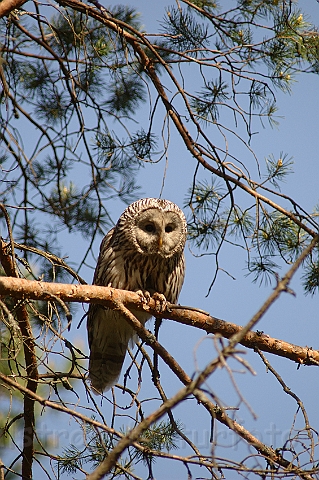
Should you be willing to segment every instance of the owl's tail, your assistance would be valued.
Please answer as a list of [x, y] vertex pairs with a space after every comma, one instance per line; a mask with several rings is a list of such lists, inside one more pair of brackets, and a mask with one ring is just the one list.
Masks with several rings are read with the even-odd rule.
[[94, 348], [90, 355], [89, 370], [89, 377], [91, 381], [91, 385], [94, 393], [98, 394], [102, 394], [103, 392], [108, 390], [118, 381], [125, 358], [126, 348], [124, 354], [108, 353], [102, 351], [102, 350]]
[[93, 392], [99, 394], [111, 388], [117, 381], [120, 375], [129, 341], [133, 336], [134, 331], [123, 318], [120, 317], [117, 312], [112, 311], [99, 308], [95, 314], [92, 326], [93, 330], [90, 334], [90, 348], [89, 375]]

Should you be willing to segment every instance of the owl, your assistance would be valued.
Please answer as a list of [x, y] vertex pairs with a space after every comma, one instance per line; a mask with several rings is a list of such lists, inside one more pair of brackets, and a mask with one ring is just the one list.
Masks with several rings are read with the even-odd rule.
[[[109, 286], [126, 290], [148, 292], [151, 296], [156, 292], [164, 295], [167, 301], [171, 303], [176, 303], [183, 283], [185, 269], [184, 248], [186, 240], [186, 220], [182, 211], [173, 203], [167, 200], [151, 198], [146, 198], [137, 201], [128, 206], [119, 219], [115, 227], [111, 229], [102, 241], [98, 260], [94, 275], [93, 284], [103, 286]], [[89, 370], [89, 377], [94, 393], [101, 393], [115, 384], [119, 378], [129, 342], [134, 339], [134, 330], [127, 322], [121, 313], [97, 304], [92, 304], [89, 308], [87, 321], [88, 339], [90, 349]], [[132, 309], [133, 313], [143, 325], [152, 316], [147, 313]]]

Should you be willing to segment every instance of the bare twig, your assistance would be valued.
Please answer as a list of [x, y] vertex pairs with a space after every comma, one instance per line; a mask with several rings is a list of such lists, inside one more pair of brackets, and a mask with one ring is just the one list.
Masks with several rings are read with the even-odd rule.
[[[183, 388], [172, 397], [168, 399], [154, 412], [144, 419], [124, 437], [120, 440], [116, 446], [110, 451], [105, 459], [92, 473], [87, 476], [87, 480], [99, 480], [112, 469], [121, 455], [132, 443], [137, 441], [151, 424], [157, 421], [175, 406], [181, 402], [188, 396], [192, 394], [204, 405], [210, 407], [207, 409], [213, 409], [211, 412], [213, 417], [216, 418], [237, 433], [267, 459], [283, 467], [287, 472], [298, 475], [305, 480], [313, 480], [312, 475], [283, 457], [281, 454], [271, 447], [269, 447], [264, 444], [243, 427], [233, 420], [221, 409], [214, 407], [203, 391], [198, 389], [210, 374], [220, 366], [220, 355], [218, 356], [188, 385]], [[225, 356], [229, 349], [228, 345], [224, 350]]]
[[285, 393], [293, 398], [296, 402], [298, 406], [298, 409], [300, 409], [304, 418], [305, 426], [306, 431], [311, 444], [311, 451], [314, 452], [314, 441], [312, 433], [312, 428], [311, 428], [307, 412], [303, 403], [299, 397], [287, 386], [283, 379], [279, 374], [272, 366], [268, 360], [265, 356], [261, 351], [257, 349], [256, 351], [261, 358], [267, 369], [269, 371], [273, 374], [279, 383], [282, 387]]

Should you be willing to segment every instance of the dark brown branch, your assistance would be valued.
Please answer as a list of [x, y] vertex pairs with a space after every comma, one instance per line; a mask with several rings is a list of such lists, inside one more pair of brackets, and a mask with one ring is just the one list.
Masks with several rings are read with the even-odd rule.
[[[112, 308], [115, 302], [129, 307], [134, 305], [138, 309], [148, 311], [155, 316], [168, 319], [203, 330], [207, 333], [219, 334], [227, 339], [243, 331], [241, 326], [216, 318], [186, 307], [175, 308], [171, 305], [163, 312], [158, 312], [155, 307], [155, 301], [151, 299], [147, 305], [142, 303], [140, 298], [136, 293], [105, 287], [85, 285], [78, 285], [40, 282], [0, 276], [0, 295], [9, 295], [15, 298], [52, 301], [52, 296], [58, 297], [65, 302], [99, 303]], [[262, 351], [287, 358], [299, 364], [319, 366], [319, 351], [311, 348], [295, 345], [279, 339], [273, 338], [262, 332], [249, 331], [239, 342], [247, 348], [253, 349], [257, 348]]]
[[[25, 305], [21, 304], [16, 308], [16, 315], [22, 335], [27, 379], [27, 389], [36, 394], [38, 376], [37, 363], [34, 340], [27, 310]], [[35, 426], [34, 399], [27, 394], [24, 397], [24, 430], [23, 445], [22, 476], [23, 479], [32, 479], [32, 468], [34, 453], [34, 430]], [[7, 275], [16, 275], [15, 265], [11, 257], [7, 252], [7, 245], [0, 239], [0, 261]], [[20, 279], [12, 278], [19, 282]]]
[[98, 428], [100, 428], [107, 432], [119, 436], [121, 435], [115, 430], [102, 423], [99, 422], [76, 411], [66, 407], [62, 404], [56, 403], [50, 400], [47, 400], [22, 385], [9, 376], [6, 375], [0, 372], [0, 380], [11, 387], [18, 390], [23, 393], [25, 397], [29, 396], [35, 401], [42, 405], [53, 409], [62, 412], [66, 413]]

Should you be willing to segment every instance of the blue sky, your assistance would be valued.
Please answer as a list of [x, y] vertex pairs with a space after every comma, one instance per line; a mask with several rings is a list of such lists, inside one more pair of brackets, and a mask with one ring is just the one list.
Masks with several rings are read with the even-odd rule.
[[[264, 129], [260, 127], [251, 144], [261, 163], [266, 156], [273, 154], [278, 158], [282, 151], [294, 158], [293, 172], [282, 186], [282, 192], [292, 197], [306, 209], [311, 210], [319, 202], [319, 147], [318, 122], [319, 102], [318, 75], [298, 75], [290, 94], [277, 93], [279, 127]], [[260, 286], [251, 282], [251, 277], [245, 277], [245, 253], [239, 249], [225, 247], [220, 256], [220, 265], [236, 279], [220, 272], [209, 296], [205, 297], [214, 271], [214, 262], [212, 257], [195, 258], [186, 247], [187, 270], [184, 286], [179, 300], [181, 304], [195, 306], [210, 312], [214, 316], [243, 326], [249, 320], [271, 293], [273, 286]], [[217, 372], [209, 383], [212, 390], [225, 405], [235, 406], [241, 405], [235, 417], [266, 443], [275, 447], [283, 445], [297, 409], [295, 402], [282, 392], [282, 388], [270, 373], [266, 373], [260, 359], [252, 352], [247, 352], [244, 356], [256, 372], [256, 376], [244, 371], [240, 365], [230, 362], [237, 371], [234, 376], [240, 390], [250, 407], [256, 413], [256, 419], [239, 398], [229, 376], [223, 371]], [[272, 336], [292, 343], [319, 348], [318, 325], [319, 297], [304, 296], [298, 273], [291, 284], [297, 296], [283, 294], [262, 319], [256, 328]], [[170, 199], [182, 207], [194, 168], [194, 162], [171, 126], [167, 166], [163, 160], [158, 166], [146, 166], [140, 173], [143, 196], [158, 196], [161, 192], [164, 172], [167, 167], [166, 175], [162, 197]], [[205, 336], [197, 330], [169, 321], [164, 321], [160, 333], [160, 340], [169, 351], [190, 375], [209, 361], [215, 353], [213, 338]], [[267, 356], [291, 389], [302, 398], [312, 423], [318, 428], [317, 403], [312, 386], [318, 383], [318, 371], [313, 367], [296, 369], [296, 365], [285, 359]], [[175, 409], [176, 418], [181, 419], [192, 440], [201, 443], [205, 453], [209, 454], [210, 446], [208, 441], [210, 428], [207, 414], [197, 406], [193, 399]], [[232, 433], [224, 427], [216, 426], [216, 434], [219, 442], [229, 448], [216, 451], [230, 458], [240, 459], [249, 449], [241, 441], [238, 445]], [[157, 28], [156, 19], [161, 18], [165, 2], [133, 1], [128, 3], [141, 10], [146, 32]], [[179, 479], [182, 471], [179, 464], [157, 462], [156, 479]], [[173, 394], [181, 387], [164, 365], [160, 363], [162, 381], [167, 394]], [[315, 0], [299, 2], [301, 8], [306, 8], [313, 19], [318, 19], [319, 5]], [[123, 210], [123, 205], [115, 205], [114, 218]], [[75, 338], [80, 334], [85, 345], [84, 326]], [[146, 391], [150, 378], [145, 377], [144, 384]], [[243, 163], [247, 158], [247, 152], [243, 150]], [[299, 416], [296, 423], [300, 425]], [[89, 274], [84, 277], [90, 279]]]
[[[282, 151], [294, 158], [293, 172], [282, 186], [282, 192], [292, 197], [307, 210], [311, 210], [319, 202], [319, 144], [318, 125], [319, 100], [318, 75], [298, 75], [290, 94], [277, 93], [279, 127], [260, 129], [251, 144], [260, 162], [271, 153], [278, 158]], [[260, 286], [251, 282], [251, 277], [245, 277], [245, 253], [239, 249], [224, 247], [220, 257], [221, 267], [230, 273], [235, 279], [220, 272], [208, 298], [206, 294], [215, 268], [213, 258], [206, 257], [196, 258], [186, 248], [187, 270], [184, 286], [179, 300], [181, 304], [199, 307], [222, 319], [242, 325], [249, 320], [271, 293], [273, 286]], [[277, 447], [283, 445], [297, 409], [295, 402], [282, 392], [282, 388], [270, 373], [266, 373], [261, 361], [252, 351], [243, 356], [256, 372], [255, 376], [243, 371], [240, 365], [231, 364], [238, 371], [234, 376], [241, 392], [255, 414], [256, 419], [241, 401], [225, 371], [216, 372], [209, 386], [225, 405], [241, 405], [235, 417], [267, 444]], [[292, 343], [319, 348], [318, 327], [319, 297], [304, 296], [298, 273], [291, 285], [297, 296], [283, 294], [262, 319], [256, 328], [272, 336]], [[164, 321], [160, 334], [160, 340], [191, 376], [198, 367], [203, 367], [215, 353], [213, 338], [204, 336], [201, 332], [170, 321]], [[194, 167], [194, 161], [181, 143], [172, 126], [167, 168], [162, 197], [170, 199], [182, 206]], [[318, 428], [317, 400], [313, 389], [318, 383], [318, 371], [313, 367], [296, 369], [296, 365], [285, 359], [267, 356], [290, 388], [303, 400], [312, 423]], [[192, 440], [202, 443], [204, 452], [209, 453], [209, 420], [205, 412], [196, 407], [196, 402], [190, 400], [176, 409], [176, 417], [184, 422]], [[140, 173], [143, 196], [158, 196], [161, 192], [165, 165], [163, 160], [159, 165], [145, 168]], [[165, 2], [135, 1], [128, 3], [141, 10], [146, 32], [156, 28], [156, 19], [161, 18]], [[221, 443], [229, 447], [218, 451], [221, 455], [239, 459], [249, 450], [241, 441], [238, 445], [230, 431], [217, 425], [216, 435]], [[170, 462], [157, 462], [156, 479], [180, 478], [182, 468]], [[167, 393], [174, 393], [181, 387], [167, 371], [166, 367], [160, 364], [162, 381]], [[298, 3], [315, 19], [319, 18], [319, 3], [307, 0]], [[247, 152], [243, 153], [242, 160], [245, 164]], [[298, 416], [296, 424], [301, 425]]]

